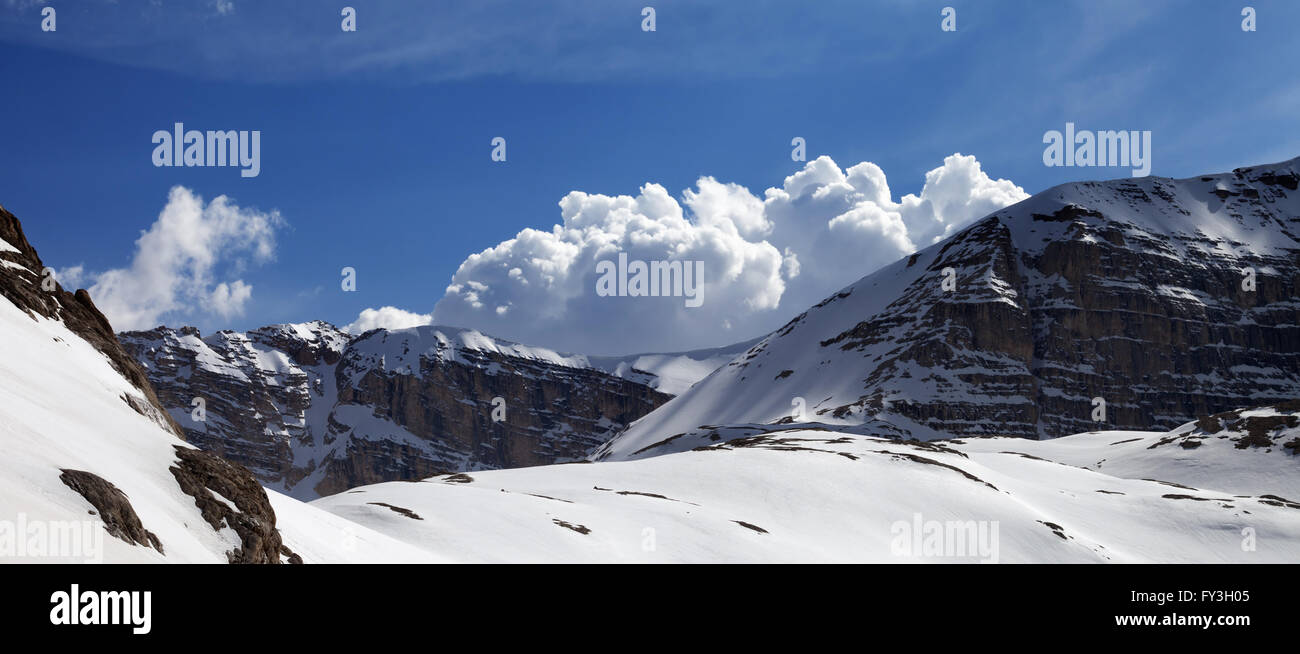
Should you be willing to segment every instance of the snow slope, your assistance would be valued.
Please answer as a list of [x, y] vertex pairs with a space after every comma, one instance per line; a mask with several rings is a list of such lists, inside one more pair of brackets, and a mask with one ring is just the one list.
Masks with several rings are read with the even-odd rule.
[[193, 498], [185, 495], [168, 469], [178, 459], [173, 449], [181, 440], [130, 407], [123, 396], [143, 401], [143, 395], [111, 367], [105, 357], [61, 323], [43, 318], [33, 319], [5, 299], [0, 299], [0, 436], [4, 456], [0, 456], [0, 520], [13, 522], [32, 521], [78, 522], [93, 519], [89, 502], [60, 481], [61, 469], [85, 470], [109, 480], [126, 494], [145, 528], [157, 535], [167, 555], [108, 536], [104, 538], [104, 560], [120, 562], [225, 562], [225, 552], [239, 545], [233, 535], [207, 529]]
[[[787, 429], [648, 458], [441, 476], [416, 483], [389, 483], [363, 487], [316, 501], [313, 505], [448, 559], [475, 562], [1073, 562], [1294, 562], [1300, 555], [1300, 514], [1294, 473], [1286, 474], [1283, 465], [1295, 466], [1295, 455], [1275, 453], [1274, 473], [1246, 483], [1224, 461], [1253, 453], [1201, 448], [1201, 475], [1188, 465], [1140, 456], [1163, 434], [1085, 434], [1043, 443], [1018, 439], [975, 439], [951, 442], [901, 441], [813, 429]], [[941, 529], [984, 529], [984, 547], [964, 546], [955, 535], [935, 549], [914, 548], [898, 539], [934, 523]], [[1254, 549], [1243, 547], [1243, 529], [1258, 534]], [[1205, 481], [1205, 487], [1189, 488], [1177, 479]], [[1134, 446], [1110, 444], [1128, 438], [1145, 439]], [[1079, 465], [1105, 459], [1100, 471]], [[1045, 455], [1060, 453], [1062, 462], [1048, 460]]]
[[616, 376], [639, 380], [653, 388], [669, 395], [679, 395], [723, 365], [731, 361], [761, 340], [757, 338], [727, 346], [676, 353], [655, 353], [637, 354], [620, 357], [588, 357], [588, 364]]
[[277, 492], [268, 490], [267, 494], [276, 513], [280, 531], [285, 544], [307, 564], [362, 563], [445, 563], [446, 559], [437, 555]]
[[1273, 495], [1294, 501], [1300, 499], [1300, 403], [1286, 403], [1281, 405], [1241, 410], [1204, 418], [1163, 433], [1114, 431], [1092, 432], [1046, 441], [1003, 438], [969, 439], [959, 449], [972, 455], [1012, 451], [1127, 478], [1157, 479], [1189, 486], [1211, 488], [1234, 494]]

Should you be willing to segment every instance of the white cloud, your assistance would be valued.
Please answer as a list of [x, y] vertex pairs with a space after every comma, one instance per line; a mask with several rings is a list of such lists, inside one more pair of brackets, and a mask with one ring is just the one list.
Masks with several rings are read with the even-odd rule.
[[921, 194], [906, 194], [895, 203], [885, 173], [874, 163], [862, 162], [843, 170], [826, 155], [807, 163], [803, 169], [786, 178], [781, 188], [770, 188], [765, 192], [764, 215], [775, 227], [768, 239], [799, 256], [798, 278], [791, 281], [783, 307], [797, 311], [882, 266], [940, 240], [976, 219], [1028, 197], [1020, 187], [1005, 179], [993, 180], [987, 176], [974, 156], [957, 153], [945, 158], [942, 165], [927, 172]]
[[79, 265], [55, 269], [54, 274], [54, 279], [66, 290], [71, 292], [82, 287], [82, 283], [86, 280], [86, 272], [83, 265]]
[[242, 314], [244, 305], [251, 296], [252, 287], [246, 284], [241, 280], [236, 280], [232, 283], [228, 284], [224, 282], [218, 284], [209, 295], [209, 306], [212, 311], [223, 318], [227, 318]]
[[[562, 222], [545, 231], [525, 228], [513, 238], [471, 256], [462, 263], [430, 317], [390, 307], [363, 312], [354, 325], [385, 326], [435, 323], [475, 328], [508, 339], [570, 351], [597, 354], [679, 350], [724, 344], [768, 331], [833, 292], [880, 267], [940, 239], [976, 219], [1028, 196], [1010, 181], [989, 179], [973, 156], [953, 155], [927, 174], [921, 192], [894, 201], [883, 170], [867, 161], [844, 170], [825, 155], [809, 163], [759, 198], [743, 187], [703, 176], [677, 200], [658, 184], [645, 184], [637, 196], [610, 196], [572, 191], [559, 202]], [[703, 306], [687, 307], [681, 297], [600, 297], [596, 292], [597, 262], [616, 260], [621, 251], [631, 260], [703, 261]]]
[[[437, 323], [472, 327], [503, 337], [575, 351], [596, 353], [618, 351], [646, 340], [657, 345], [678, 335], [709, 331], [724, 341], [732, 336], [715, 334], [726, 320], [775, 309], [784, 289], [781, 251], [761, 239], [769, 228], [762, 216], [762, 203], [741, 186], [721, 184], [706, 176], [678, 202], [659, 184], [645, 184], [637, 196], [609, 196], [572, 191], [559, 202], [563, 223], [547, 231], [525, 229], [512, 238], [464, 260], [433, 313]], [[615, 261], [624, 252], [629, 260], [703, 262], [702, 306], [687, 309], [684, 297], [600, 297], [594, 292], [598, 261]]]
[[[250, 263], [260, 264], [274, 259], [275, 231], [283, 222], [278, 212], [265, 213], [236, 206], [225, 196], [220, 196], [205, 205], [203, 199], [184, 187], [171, 188], [167, 203], [153, 224], [136, 242], [136, 251], [129, 267], [84, 276], [93, 283], [89, 290], [96, 304], [118, 330], [146, 329], [157, 325], [162, 317], [192, 318], [206, 314], [227, 318], [241, 315], [252, 293], [252, 286], [240, 279], [216, 281], [215, 277], [227, 269], [240, 270]], [[63, 271], [81, 276], [80, 266]]]
[[392, 329], [403, 329], [431, 324], [433, 317], [429, 314], [420, 314], [407, 311], [391, 306], [386, 306], [379, 309], [366, 309], [362, 311], [356, 321], [342, 328], [345, 332], [358, 335], [375, 328]]

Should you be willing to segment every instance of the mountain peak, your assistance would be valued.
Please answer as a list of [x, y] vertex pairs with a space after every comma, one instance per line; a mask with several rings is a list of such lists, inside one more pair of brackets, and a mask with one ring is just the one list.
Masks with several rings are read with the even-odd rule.
[[634, 424], [606, 448], [608, 457], [627, 457], [670, 436], [701, 430], [701, 426], [769, 424], [806, 412], [793, 420], [844, 426], [882, 420], [899, 428], [906, 437], [926, 439], [979, 435], [1048, 438], [1097, 429], [1169, 429], [1201, 415], [1300, 396], [1300, 195], [1295, 161], [1185, 179], [1143, 178], [1074, 183], [1055, 187], [987, 216], [954, 235], [855, 282], [799, 316], [659, 410]]

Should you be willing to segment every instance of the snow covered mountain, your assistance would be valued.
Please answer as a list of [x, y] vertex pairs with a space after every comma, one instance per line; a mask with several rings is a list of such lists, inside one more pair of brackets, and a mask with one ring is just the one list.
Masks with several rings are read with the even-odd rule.
[[[13, 216], [0, 209], [0, 485], [0, 560], [9, 560], [14, 525], [94, 523], [104, 542], [96, 557], [113, 562], [975, 562], [1292, 562], [1300, 558], [1300, 303], [1300, 164], [1300, 160], [1186, 180], [1148, 179], [1062, 185], [1002, 211], [835, 294], [696, 383], [685, 383], [733, 350], [596, 359], [498, 341], [475, 331], [430, 327], [347, 335], [322, 322], [202, 336], [194, 329], [160, 329], [116, 336], [87, 293], [41, 288], [43, 265]], [[581, 453], [650, 410], [584, 460]], [[307, 504], [275, 489], [306, 496], [333, 493]], [[687, 389], [671, 400], [650, 386]]]
[[1152, 177], [1066, 184], [1048, 190], [984, 218], [958, 234], [884, 268], [829, 297], [624, 432], [597, 453], [598, 458], [619, 459], [677, 451], [709, 443], [717, 427], [793, 423], [857, 425], [869, 432], [921, 439], [977, 435], [1049, 438], [1097, 429], [1165, 430], [1199, 416], [1300, 397], [1300, 158], [1282, 163], [1181, 180]]
[[694, 360], [672, 354], [646, 363], [670, 374], [664, 378], [636, 367], [637, 359], [602, 361], [609, 374], [582, 357], [497, 340], [473, 330], [437, 327], [371, 331], [354, 337], [320, 321], [310, 323], [274, 325], [246, 332], [221, 331], [204, 338], [192, 327], [120, 333], [122, 344], [143, 366], [162, 402], [193, 444], [248, 467], [266, 486], [300, 498], [313, 498], [367, 483], [421, 478], [444, 472], [516, 467], [582, 459], [624, 427], [669, 398], [649, 386], [663, 378], [680, 385]]
[[768, 426], [766, 432], [675, 453], [636, 459], [441, 476], [418, 483], [388, 483], [363, 487], [312, 502], [313, 506], [449, 560], [476, 562], [997, 562], [1009, 563], [1294, 562], [1300, 555], [1300, 478], [1295, 472], [1300, 407], [1292, 403], [1201, 419], [1168, 432], [1096, 431], [1047, 441], [1000, 437], [931, 441], [905, 441], [811, 427]]
[[280, 494], [263, 489], [248, 470], [187, 443], [146, 380], [145, 373], [117, 342], [111, 327], [83, 289], [71, 294], [55, 283], [43, 286], [44, 264], [26, 238], [18, 219], [0, 206], [0, 454], [0, 562], [205, 563], [357, 562], [376, 561], [437, 562], [438, 556]]
[[[85, 291], [70, 294], [57, 285], [42, 286], [44, 266], [13, 215], [0, 208], [0, 393], [0, 519], [5, 523], [4, 555], [19, 558], [56, 555], [126, 561], [208, 561], [275, 562], [294, 556], [282, 543], [267, 496], [247, 472], [184, 443], [175, 424], [160, 407], [140, 368], [119, 346], [108, 323]], [[88, 540], [53, 544], [47, 541], [53, 525], [68, 526], [72, 533]], [[101, 522], [108, 538], [88, 520]], [[45, 539], [31, 535], [37, 524]], [[78, 525], [92, 524], [83, 532]]]

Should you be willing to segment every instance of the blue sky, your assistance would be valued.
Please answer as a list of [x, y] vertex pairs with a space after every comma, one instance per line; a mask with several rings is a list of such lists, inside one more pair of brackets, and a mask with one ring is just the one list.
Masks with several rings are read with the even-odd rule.
[[[921, 192], [927, 174], [955, 152], [974, 156], [989, 178], [1005, 179], [1031, 194], [1068, 180], [1127, 176], [1127, 169], [1048, 168], [1042, 162], [1044, 132], [1072, 122], [1086, 128], [1152, 130], [1154, 175], [1187, 176], [1300, 156], [1299, 3], [1256, 0], [1258, 31], [1240, 30], [1242, 2], [41, 2], [0, 0], [0, 202], [21, 219], [47, 265], [95, 272], [131, 266], [137, 240], [168, 202], [169, 189], [179, 184], [208, 201], [222, 194], [242, 208], [280, 212], [273, 261], [218, 252], [213, 281], [240, 279], [253, 292], [239, 314], [215, 316], [200, 301], [166, 313], [160, 321], [206, 330], [323, 319], [342, 325], [354, 321], [363, 309], [392, 306], [421, 314], [431, 311], [467, 257], [533, 228], [546, 231], [562, 220], [558, 202], [571, 192], [636, 197], [648, 181], [678, 199], [703, 176], [741, 185], [759, 199], [805, 165], [790, 159], [791, 137], [807, 139], [808, 160], [826, 154], [844, 170], [859, 162], [873, 162], [885, 173], [894, 199]], [[612, 303], [545, 316], [522, 302], [472, 325], [494, 334], [568, 349], [590, 342], [597, 353], [724, 345], [774, 328], [806, 308], [808, 298], [832, 293], [895, 256], [891, 249], [839, 266], [843, 276], [766, 301], [750, 314], [733, 306], [708, 317], [709, 322], [668, 320], [650, 332], [598, 336], [584, 330], [621, 331], [600, 320], [624, 307]], [[262, 174], [244, 179], [232, 168], [154, 168], [150, 160], [153, 132], [179, 121], [194, 129], [261, 130]], [[358, 9], [358, 32], [339, 30], [342, 5]], [[57, 32], [40, 31], [42, 4], [57, 8]], [[340, 291], [340, 268], [359, 272], [355, 294]], [[940, 31], [941, 7], [957, 9], [957, 32]], [[656, 32], [641, 32], [641, 7], [656, 7]], [[508, 139], [508, 161], [489, 158], [495, 135]], [[459, 323], [475, 323], [475, 313], [447, 310]]]

